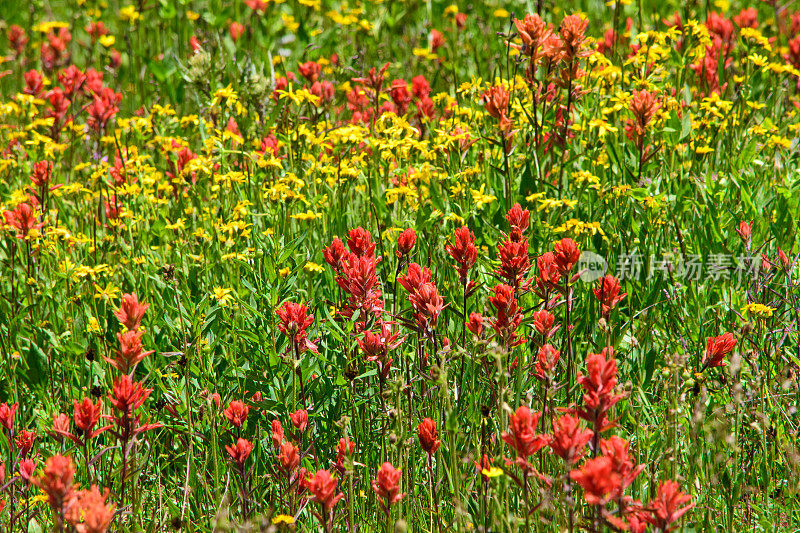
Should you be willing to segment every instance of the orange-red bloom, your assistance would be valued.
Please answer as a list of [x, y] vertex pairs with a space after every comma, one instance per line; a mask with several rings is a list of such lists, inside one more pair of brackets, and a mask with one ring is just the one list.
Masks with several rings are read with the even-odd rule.
[[441, 442], [438, 437], [436, 422], [429, 418], [425, 418], [418, 426], [418, 439], [422, 448], [423, 448], [430, 457], [439, 449]]
[[731, 352], [737, 343], [737, 341], [731, 333], [727, 332], [719, 336], [715, 337], [707, 337], [706, 350], [703, 360], [703, 369], [725, 366], [728, 365], [723, 360], [727, 354]]
[[119, 310], [115, 311], [115, 315], [119, 321], [127, 330], [134, 331], [139, 329], [142, 320], [146, 311], [149, 307], [149, 304], [144, 304], [139, 302], [136, 293], [131, 293], [122, 295]]

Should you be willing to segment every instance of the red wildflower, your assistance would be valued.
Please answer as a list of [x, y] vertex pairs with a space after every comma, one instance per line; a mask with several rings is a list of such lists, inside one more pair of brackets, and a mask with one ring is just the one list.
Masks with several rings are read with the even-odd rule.
[[18, 450], [21, 456], [25, 457], [29, 453], [33, 446], [34, 441], [37, 436], [33, 431], [25, 430], [21, 430], [16, 436], [14, 442], [15, 446]]
[[392, 334], [390, 324], [380, 320], [379, 327], [379, 332], [365, 331], [363, 338], [356, 339], [367, 360], [377, 362], [379, 368], [380, 376], [385, 379], [390, 369], [393, 360], [389, 356], [389, 352], [399, 346], [406, 337], [400, 337], [399, 331]]
[[613, 469], [613, 464], [611, 458], [604, 456], [587, 460], [579, 469], [570, 471], [570, 478], [581, 486], [584, 490], [584, 497], [587, 503], [591, 505], [604, 505], [612, 500], [612, 495], [616, 493], [620, 490], [621, 482], [620, 476]]
[[368, 231], [361, 227], [349, 230], [347, 244], [350, 251], [360, 257], [369, 256], [374, 256], [376, 245], [372, 240], [371, 235]]
[[483, 330], [483, 326], [484, 320], [482, 315], [475, 312], [471, 312], [466, 326], [468, 330], [476, 336], [480, 337]]
[[120, 344], [120, 350], [116, 352], [116, 357], [112, 359], [104, 356], [104, 359], [116, 369], [125, 374], [131, 373], [139, 363], [146, 357], [155, 352], [152, 350], [144, 352], [141, 338], [144, 331], [136, 330], [130, 330], [123, 333], [117, 333], [117, 337]]
[[656, 498], [650, 504], [653, 514], [651, 522], [658, 530], [666, 532], [676, 529], [672, 524], [680, 519], [683, 515], [694, 507], [694, 503], [691, 503], [691, 496], [680, 491], [679, 484], [674, 481], [665, 481], [660, 483], [657, 492]]
[[279, 451], [280, 446], [284, 439], [284, 430], [279, 420], [274, 419], [271, 424], [272, 442], [274, 447]]
[[426, 282], [419, 287], [418, 291], [410, 294], [408, 298], [411, 303], [414, 310], [414, 317], [417, 325], [422, 332], [435, 329], [437, 325], [439, 316], [445, 307], [443, 299], [439, 294], [435, 285], [430, 282]]
[[376, 478], [372, 483], [372, 487], [376, 495], [382, 500], [381, 504], [388, 515], [391, 505], [400, 501], [405, 495], [405, 493], [400, 493], [399, 483], [402, 475], [402, 469], [396, 469], [390, 462], [384, 462], [377, 474]]
[[441, 442], [438, 437], [436, 422], [429, 418], [425, 418], [418, 426], [418, 438], [421, 446], [430, 457], [439, 449]]
[[728, 365], [723, 360], [727, 354], [731, 352], [737, 343], [737, 341], [731, 333], [727, 332], [717, 337], [707, 337], [706, 350], [703, 360], [703, 369], [725, 366]]
[[290, 442], [284, 442], [280, 444], [279, 453], [279, 461], [282, 468], [288, 475], [295, 470], [300, 464], [299, 448]]
[[556, 261], [556, 255], [552, 252], [546, 252], [537, 258], [537, 265], [539, 272], [539, 276], [537, 279], [537, 284], [544, 290], [546, 290], [557, 286], [561, 279], [561, 269]]
[[507, 115], [510, 96], [507, 90], [504, 86], [492, 86], [480, 96], [489, 115], [498, 120]]
[[38, 463], [33, 459], [24, 459], [19, 462], [18, 468], [20, 476], [29, 484], [32, 482], [32, 477], [35, 469]]
[[480, 475], [483, 482], [487, 483], [490, 479], [488, 475], [484, 474], [484, 471], [489, 471], [492, 465], [489, 459], [488, 455], [484, 454], [480, 461], [474, 461], [475, 468], [478, 475]]
[[418, 264], [413, 262], [409, 264], [406, 274], [398, 276], [397, 280], [404, 289], [413, 294], [419, 290], [421, 286], [431, 280], [431, 271], [426, 267], [422, 267]]
[[107, 489], [101, 494], [97, 486], [92, 484], [91, 489], [83, 489], [77, 492], [71, 502], [66, 515], [67, 520], [74, 526], [77, 533], [106, 533], [111, 526], [115, 515], [116, 505], [107, 503], [109, 490]]
[[319, 63], [313, 61], [309, 61], [298, 65], [298, 72], [311, 83], [316, 82], [321, 72], [321, 67]]
[[604, 315], [609, 313], [628, 293], [620, 293], [621, 287], [619, 279], [609, 274], [602, 278], [599, 283], [597, 288], [593, 289], [595, 295], [602, 305], [602, 311]]
[[614, 495], [615, 500], [622, 497], [622, 491], [631, 485], [634, 480], [646, 467], [642, 464], [636, 466], [629, 453], [630, 443], [624, 439], [617, 436], [613, 436], [609, 439], [600, 439], [600, 449], [604, 456], [612, 459], [612, 468], [614, 472], [620, 476], [620, 489], [618, 493]]
[[226, 450], [236, 464], [241, 468], [242, 468], [245, 462], [252, 452], [254, 445], [249, 441], [242, 438], [238, 438], [235, 445], [225, 445]]
[[742, 220], [739, 225], [736, 231], [741, 239], [745, 245], [749, 247], [751, 239], [751, 233], [752, 223], [747, 222]]
[[150, 305], [139, 302], [136, 293], [125, 294], [121, 297], [120, 308], [115, 312], [115, 316], [124, 327], [128, 330], [138, 330], [145, 313]]
[[562, 276], [567, 274], [580, 259], [581, 252], [574, 240], [570, 238], [564, 238], [554, 244], [554, 257]]
[[524, 279], [530, 269], [530, 263], [528, 253], [528, 244], [527, 240], [514, 240], [510, 238], [498, 245], [498, 254], [501, 264], [495, 273], [502, 278], [509, 284], [518, 289], [525, 290], [531, 281]]
[[391, 98], [397, 109], [397, 115], [404, 115], [407, 111], [412, 99], [411, 94], [408, 89], [408, 86], [405, 80], [401, 79], [392, 80], [391, 88], [389, 93]]
[[517, 329], [521, 323], [522, 319], [522, 315], [519, 311], [517, 299], [513, 288], [504, 284], [498, 284], [495, 288], [495, 294], [489, 298], [490, 303], [494, 306], [497, 311], [497, 316], [493, 319], [490, 322], [501, 342], [505, 346], [510, 349], [524, 342], [524, 338], [516, 334]]
[[341, 271], [343, 261], [348, 255], [346, 250], [345, 250], [343, 241], [337, 237], [335, 237], [329, 246], [323, 250], [323, 256], [326, 262], [337, 272]]
[[19, 406], [19, 404], [15, 403], [9, 406], [6, 402], [0, 404], [0, 424], [11, 434], [13, 434], [14, 428], [15, 416]]
[[82, 431], [86, 440], [92, 439], [109, 428], [105, 427], [94, 430], [101, 416], [102, 399], [98, 398], [95, 405], [90, 398], [84, 398], [80, 403], [77, 399], [73, 399], [74, 413], [73, 419], [76, 427]]
[[541, 310], [533, 313], [533, 323], [534, 329], [546, 339], [554, 333], [553, 326], [555, 318], [553, 314], [546, 310]]
[[566, 414], [552, 421], [553, 431], [549, 444], [552, 450], [552, 453], [558, 456], [569, 464], [573, 464], [579, 460], [583, 455], [584, 448], [591, 439], [593, 435], [593, 431], [581, 427], [579, 418]]
[[307, 314], [307, 309], [305, 305], [287, 301], [276, 311], [281, 321], [278, 327], [279, 331], [291, 339], [293, 348], [299, 355], [309, 349], [315, 353], [319, 353], [316, 344], [309, 340], [306, 329], [314, 322], [314, 314]]
[[14, 210], [6, 211], [3, 214], [6, 224], [15, 228], [18, 231], [17, 238], [21, 240], [26, 239], [33, 230], [39, 230], [44, 226], [44, 222], [37, 222], [38, 216], [37, 210], [28, 203], [20, 203]]
[[73, 492], [72, 483], [75, 472], [75, 467], [69, 456], [56, 455], [47, 459], [42, 475], [34, 479], [34, 484], [43, 490], [48, 496], [48, 500], [52, 510], [57, 516], [61, 516], [64, 505], [69, 499]]
[[296, 429], [300, 431], [304, 431], [308, 424], [309, 415], [307, 410], [301, 409], [290, 414], [290, 418], [292, 422]]
[[249, 407], [239, 400], [232, 400], [230, 403], [228, 408], [223, 411], [223, 413], [230, 423], [236, 428], [241, 429], [247, 418], [249, 411]]
[[347, 443], [344, 438], [340, 438], [336, 449], [337, 455], [337, 462], [336, 466], [339, 471], [342, 472], [344, 471], [344, 464], [345, 458], [351, 456], [355, 450], [356, 444], [353, 440], [349, 440]]
[[398, 236], [397, 247], [397, 252], [396, 250], [397, 257], [403, 257], [408, 255], [412, 250], [416, 242], [417, 234], [414, 229], [409, 228], [404, 231]]
[[614, 357], [613, 348], [605, 348], [599, 353], [589, 353], [587, 357], [587, 376], [579, 370], [577, 374], [577, 381], [584, 390], [583, 400], [584, 405], [576, 410], [576, 414], [594, 426], [597, 433], [604, 431], [612, 426], [607, 417], [608, 410], [616, 404], [623, 396], [614, 392], [617, 382], [617, 366]]
[[326, 470], [318, 470], [314, 476], [308, 478], [308, 489], [313, 495], [313, 499], [321, 505], [323, 509], [323, 515], [327, 515], [343, 496], [343, 493], [336, 493], [337, 485], [338, 481]]
[[552, 346], [548, 344], [545, 344], [539, 349], [535, 369], [534, 375], [541, 380], [549, 382], [557, 364], [561, 353]]
[[[530, 466], [527, 461], [529, 457], [540, 450], [547, 445], [549, 440], [548, 436], [536, 433], [536, 429], [541, 413], [532, 411], [526, 406], [520, 406], [509, 420], [509, 432], [502, 432], [501, 436], [503, 441], [517, 453], [517, 462], [522, 468], [527, 470]], [[506, 461], [510, 464], [514, 461]]]
[[522, 236], [529, 227], [530, 213], [528, 209], [521, 208], [520, 203], [515, 203], [505, 216], [505, 217], [511, 227], [512, 232], [511, 233], [512, 237], [516, 236], [517, 240]]

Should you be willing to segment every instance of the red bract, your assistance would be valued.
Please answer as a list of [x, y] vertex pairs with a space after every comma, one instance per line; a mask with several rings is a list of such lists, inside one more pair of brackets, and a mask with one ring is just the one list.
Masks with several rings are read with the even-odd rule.
[[416, 242], [417, 234], [415, 230], [409, 228], [402, 232], [398, 237], [396, 254], [399, 257], [407, 256], [412, 250]]
[[279, 420], [276, 419], [271, 422], [271, 436], [273, 445], [278, 451], [280, 448], [280, 446], [284, 439], [284, 430]]
[[402, 79], [397, 79], [392, 81], [390, 92], [390, 96], [397, 109], [397, 115], [403, 115], [407, 112], [408, 107], [412, 100], [411, 93], [409, 92], [407, 83]]
[[496, 318], [489, 320], [495, 331], [497, 336], [502, 344], [508, 349], [510, 349], [524, 342], [524, 338], [515, 334], [522, 320], [522, 316], [519, 311], [517, 299], [513, 288], [507, 285], [500, 284], [495, 287], [495, 295], [489, 298], [490, 303], [494, 306], [497, 311]]
[[44, 226], [45, 222], [38, 222], [38, 214], [36, 209], [27, 203], [20, 203], [14, 210], [6, 211], [3, 214], [6, 224], [14, 227], [17, 231], [17, 238], [23, 240], [27, 238], [31, 231], [40, 229]]
[[584, 490], [584, 497], [587, 503], [591, 505], [604, 505], [613, 499], [611, 495], [621, 491], [621, 480], [619, 475], [613, 469], [612, 460], [608, 457], [603, 456], [587, 460], [579, 469], [570, 471], [570, 478], [581, 486]]
[[113, 407], [122, 413], [130, 415], [137, 409], [142, 406], [151, 393], [153, 389], [144, 389], [141, 383], [133, 381], [130, 376], [125, 375], [114, 381], [113, 390], [108, 396], [109, 400]]
[[323, 256], [325, 260], [337, 273], [342, 270], [342, 265], [343, 261], [348, 255], [342, 240], [337, 237], [335, 237], [329, 246], [323, 250]]
[[67, 521], [73, 525], [78, 533], [106, 533], [111, 526], [115, 515], [116, 505], [107, 503], [109, 493], [108, 488], [101, 494], [96, 485], [92, 485], [91, 489], [83, 489], [77, 492], [71, 501], [66, 516]]
[[62, 516], [64, 505], [73, 493], [72, 483], [75, 472], [75, 466], [69, 456], [56, 455], [47, 459], [42, 475], [34, 479], [34, 484], [41, 489], [47, 494], [50, 506], [56, 516]]
[[483, 482], [487, 483], [490, 479], [488, 475], [484, 473], [484, 471], [488, 472], [492, 466], [490, 461], [488, 455], [484, 454], [480, 461], [473, 461], [477, 474], [480, 475]]
[[313, 61], [309, 61], [298, 65], [298, 72], [307, 80], [312, 83], [317, 81], [322, 69], [319, 63]]
[[556, 261], [556, 257], [554, 253], [550, 252], [546, 252], [537, 258], [537, 265], [539, 272], [539, 276], [537, 279], [537, 285], [544, 291], [557, 287], [560, 281], [562, 273], [561, 269]]
[[138, 330], [146, 311], [151, 306], [148, 304], [139, 303], [136, 293], [125, 294], [121, 297], [120, 308], [114, 314], [122, 325], [128, 330]]
[[541, 310], [533, 313], [533, 323], [534, 329], [546, 339], [551, 336], [554, 331], [552, 329], [555, 318], [553, 314], [546, 310]]
[[[548, 444], [548, 436], [536, 433], [536, 429], [541, 413], [532, 411], [526, 406], [520, 406], [509, 420], [509, 431], [501, 434], [502, 440], [511, 448], [516, 452], [518, 465], [525, 470], [531, 468], [528, 462], [529, 457], [540, 450]], [[510, 464], [515, 461], [506, 461]]]
[[628, 293], [620, 293], [621, 287], [619, 279], [611, 275], [607, 275], [600, 280], [597, 288], [593, 289], [594, 294], [602, 306], [602, 311], [604, 315], [609, 313]]
[[463, 226], [456, 230], [454, 236], [454, 243], [446, 245], [446, 252], [457, 262], [456, 266], [459, 276], [459, 280], [462, 285], [466, 287], [469, 269], [477, 262], [477, 249], [475, 245], [475, 235], [468, 227]]
[[418, 426], [418, 438], [421, 446], [430, 457], [439, 449], [441, 443], [438, 437], [436, 422], [429, 418], [425, 418]]
[[355, 253], [351, 253], [341, 262], [341, 273], [336, 278], [336, 282], [343, 291], [349, 295], [348, 304], [339, 312], [348, 319], [358, 310], [362, 311], [359, 319], [364, 322], [370, 317], [378, 317], [383, 311], [382, 293], [378, 285], [376, 273], [377, 259], [371, 255], [360, 256]]
[[15, 416], [19, 406], [19, 404], [15, 403], [9, 406], [6, 402], [0, 404], [0, 424], [11, 434], [13, 434], [14, 428]]
[[567, 275], [580, 258], [581, 252], [575, 241], [570, 238], [564, 238], [554, 244], [554, 258], [562, 276]]
[[525, 240], [517, 240], [509, 239], [498, 245], [498, 256], [502, 265], [494, 272], [499, 276], [505, 280], [508, 284], [518, 289], [526, 290], [530, 282], [525, 277], [530, 269], [530, 263], [528, 255], [528, 242]]
[[410, 293], [416, 293], [424, 283], [430, 282], [431, 278], [431, 271], [426, 267], [421, 267], [418, 263], [410, 263], [406, 274], [398, 276], [397, 279], [398, 283]]
[[581, 427], [579, 418], [566, 414], [552, 421], [553, 429], [552, 437], [549, 442], [553, 454], [558, 456], [569, 464], [573, 464], [579, 460], [583, 455], [583, 451], [587, 443], [591, 440], [593, 433], [591, 430]]
[[420, 331], [425, 332], [436, 329], [438, 318], [445, 306], [443, 299], [439, 294], [435, 285], [429, 281], [421, 285], [418, 291], [410, 294], [408, 298], [412, 305], [414, 312], [415, 321]]
[[327, 515], [343, 496], [343, 493], [336, 493], [337, 485], [338, 481], [326, 470], [318, 470], [314, 476], [308, 478], [308, 489], [313, 495], [313, 499], [321, 505], [323, 509], [323, 515]]
[[87, 125], [96, 131], [104, 130], [109, 120], [119, 111], [117, 104], [121, 101], [122, 95], [105, 86], [99, 94], [95, 94], [92, 103], [88, 106], [87, 111], [88, 115], [87, 120]]
[[381, 378], [385, 379], [389, 372], [393, 359], [389, 356], [389, 352], [399, 346], [406, 337], [400, 337], [399, 331], [392, 334], [390, 324], [380, 321], [379, 326], [379, 332], [365, 331], [363, 338], [356, 339], [367, 360], [368, 361], [375, 361], [378, 365]]
[[717, 337], [707, 337], [706, 350], [703, 359], [703, 369], [725, 366], [728, 365], [723, 360], [727, 354], [731, 352], [737, 343], [737, 341], [731, 333], [727, 332]]
[[241, 468], [242, 468], [245, 462], [252, 452], [254, 445], [249, 441], [242, 438], [238, 438], [235, 445], [225, 445], [226, 450], [234, 462]]
[[300, 459], [299, 452], [299, 448], [290, 442], [284, 442], [280, 445], [279, 452], [279, 460], [281, 467], [287, 474], [291, 474], [299, 465]]
[[37, 465], [36, 461], [32, 459], [24, 459], [19, 462], [18, 468], [20, 476], [28, 483], [32, 483], [32, 477], [35, 469]]
[[95, 432], [94, 429], [101, 416], [102, 401], [99, 397], [96, 404], [89, 398], [85, 398], [81, 401], [73, 399], [74, 413], [73, 419], [76, 427], [80, 429], [84, 434], [84, 439], [88, 440], [94, 438], [109, 427], [98, 428]]
[[16, 435], [14, 442], [15, 446], [21, 455], [21, 456], [25, 457], [29, 453], [33, 446], [34, 441], [37, 436], [33, 431], [26, 430], [22, 430]]
[[690, 503], [692, 497], [680, 491], [679, 483], [673, 481], [665, 481], [660, 483], [655, 500], [652, 501], [650, 505], [653, 515], [650, 520], [653, 525], [661, 531], [667, 532], [676, 529], [672, 524], [679, 520], [683, 515], [694, 507], [694, 503]]
[[301, 409], [290, 414], [290, 418], [292, 422], [296, 429], [300, 431], [304, 431], [308, 424], [309, 415], [307, 410]]
[[530, 213], [528, 209], [523, 209], [517, 202], [508, 212], [505, 217], [511, 227], [511, 237], [516, 240], [520, 240], [522, 236], [529, 227]]
[[301, 354], [308, 350], [318, 354], [317, 345], [309, 340], [306, 329], [314, 322], [314, 314], [308, 314], [306, 305], [287, 301], [279, 308], [276, 312], [281, 321], [278, 327], [279, 331], [290, 338], [292, 342], [291, 348], [295, 351], [295, 355]]
[[500, 119], [506, 116], [509, 105], [509, 94], [506, 88], [502, 86], [492, 86], [483, 93], [481, 97], [485, 108], [489, 115], [496, 119]]
[[472, 311], [469, 315], [468, 321], [466, 326], [468, 330], [476, 336], [480, 337], [483, 331], [484, 319], [482, 315]]
[[103, 358], [116, 369], [125, 374], [131, 373], [139, 363], [147, 356], [155, 352], [152, 350], [144, 352], [141, 339], [143, 332], [138, 330], [130, 330], [123, 333], [118, 333], [117, 337], [120, 344], [120, 350], [116, 352], [116, 357], [113, 359], [105, 357]]
[[241, 429], [247, 418], [250, 409], [240, 400], [232, 400], [230, 403], [228, 408], [223, 411], [223, 413], [230, 423], [236, 428]]
[[576, 414], [594, 426], [597, 433], [604, 431], [612, 426], [607, 417], [608, 410], [624, 396], [613, 392], [617, 384], [617, 367], [612, 348], [603, 348], [601, 354], [590, 353], [587, 357], [587, 375], [578, 370], [577, 381], [584, 390], [583, 400], [584, 405], [575, 410]]
[[375, 493], [381, 500], [381, 503], [387, 515], [392, 504], [399, 502], [405, 495], [405, 493], [400, 493], [399, 483], [402, 475], [402, 469], [396, 469], [390, 462], [384, 462], [377, 474], [376, 478], [372, 483], [372, 487]]
[[374, 256], [376, 245], [376, 243], [372, 242], [371, 235], [368, 231], [361, 227], [349, 230], [347, 244], [350, 251], [360, 257], [369, 256]]
[[548, 343], [539, 348], [534, 375], [540, 379], [549, 382], [551, 379], [560, 356], [560, 352]]
[[345, 441], [345, 439], [341, 438], [338, 443], [336, 451], [337, 453], [337, 462], [336, 467], [339, 472], [344, 472], [344, 464], [345, 458], [351, 456], [355, 450], [356, 444], [353, 440]]
[[613, 436], [609, 439], [601, 439], [600, 444], [600, 449], [605, 457], [608, 457], [612, 462], [612, 470], [620, 476], [620, 491], [614, 495], [614, 499], [618, 499], [622, 497], [622, 491], [629, 487], [635, 479], [646, 467], [642, 464], [636, 466], [629, 453], [630, 443], [624, 439], [617, 436]]

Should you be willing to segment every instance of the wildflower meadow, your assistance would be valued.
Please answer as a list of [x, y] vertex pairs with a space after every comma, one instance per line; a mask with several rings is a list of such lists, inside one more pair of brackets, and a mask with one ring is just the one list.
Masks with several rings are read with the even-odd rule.
[[800, 530], [800, 268], [800, 3], [784, 0], [538, 0], [530, 2], [425, 0], [2, 0], [0, 12], [0, 531], [9, 533], [200, 532], [795, 532]]

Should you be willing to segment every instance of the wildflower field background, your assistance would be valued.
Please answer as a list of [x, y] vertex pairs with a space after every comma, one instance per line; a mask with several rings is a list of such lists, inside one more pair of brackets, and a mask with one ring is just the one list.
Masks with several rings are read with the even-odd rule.
[[797, 531], [800, 525], [798, 220], [800, 216], [800, 4], [781, 0], [497, 2], [273, 0], [77, 0], [73, 2], [3, 0], [0, 11], [0, 532], [321, 531], [569, 531]]

